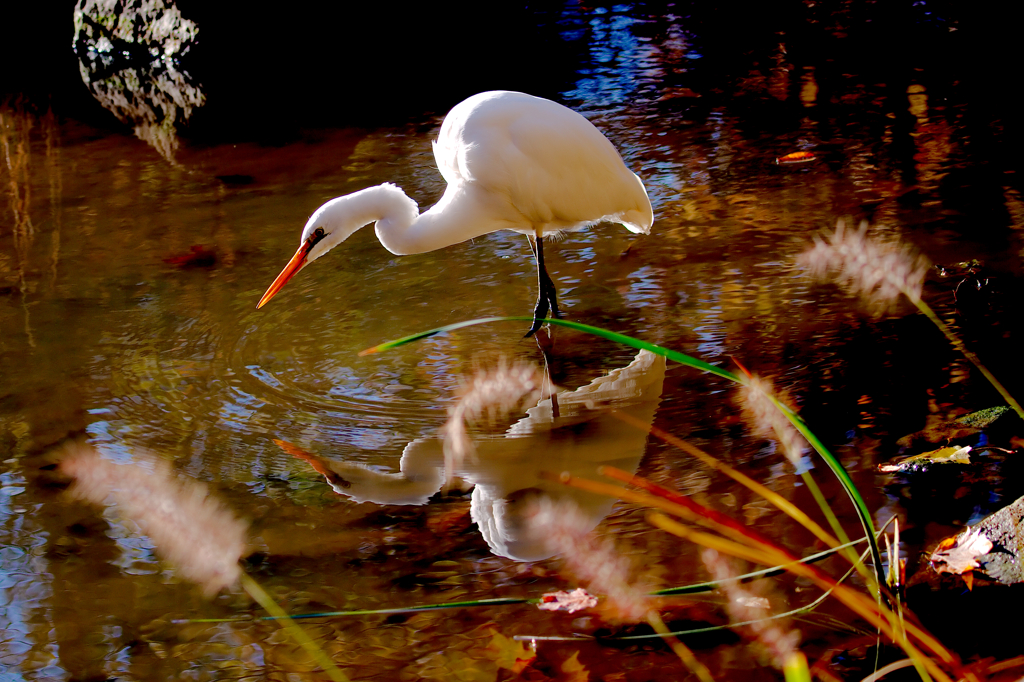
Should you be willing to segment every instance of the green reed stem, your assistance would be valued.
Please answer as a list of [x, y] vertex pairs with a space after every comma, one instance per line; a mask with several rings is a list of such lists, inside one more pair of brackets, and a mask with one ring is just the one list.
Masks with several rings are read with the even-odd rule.
[[[280, 608], [274, 615], [262, 616], [257, 620], [272, 620], [289, 619], [294, 620], [318, 618], [401, 614], [462, 608], [485, 607], [540, 603], [540, 598], [519, 598], [509, 597], [459, 601], [394, 608], [316, 612], [300, 614], [285, 614]], [[689, 585], [666, 588], [650, 593], [650, 596], [676, 596], [709, 592], [720, 588], [720, 584], [714, 580]], [[738, 582], [747, 582], [784, 573], [789, 569], [787, 564], [750, 572], [735, 577]], [[844, 549], [865, 542], [864, 537], [841, 546], [825, 550], [802, 558], [798, 563], [814, 563], [824, 559]], [[250, 621], [250, 617], [232, 617], [226, 618], [184, 619], [172, 621], [176, 623], [206, 623]]]
[[[651, 593], [652, 596], [675, 596], [708, 592], [720, 589], [721, 585], [716, 581], [706, 581], [685, 586], [666, 588]], [[829, 557], [840, 551], [853, 547], [867, 540], [863, 537], [857, 540], [804, 557], [798, 563], [814, 563]], [[735, 580], [742, 582], [747, 582], [757, 579], [778, 575], [786, 572], [788, 564], [784, 564], [779, 566], [763, 569], [736, 576]], [[859, 562], [853, 561], [854, 566]]]
[[[855, 508], [868, 541], [876, 576], [879, 586], [885, 585], [881, 556], [875, 538], [874, 524], [867, 506], [853, 482], [840, 462], [809, 429], [800, 417], [791, 409], [772, 397], [773, 402], [825, 461], [839, 479]], [[597, 327], [567, 320], [549, 318], [542, 321], [547, 324], [564, 327], [587, 333], [638, 349], [646, 350], [678, 363], [742, 384], [743, 380], [734, 373], [685, 354], [623, 334]], [[482, 318], [456, 323], [429, 330], [384, 343], [361, 351], [360, 356], [384, 351], [441, 333], [493, 322], [514, 321], [534, 321], [533, 316], [506, 316]], [[815, 496], [834, 531], [838, 526], [838, 521], [823, 496]], [[837, 537], [847, 537], [837, 532]]]
[[[638, 349], [647, 350], [671, 360], [735, 382], [740, 382], [739, 376], [729, 371], [682, 353], [622, 334], [601, 328], [561, 319], [543, 319], [544, 323], [568, 328], [587, 333]], [[495, 322], [512, 321], [534, 321], [533, 316], [507, 316], [482, 318], [452, 324], [422, 332], [384, 343], [360, 352], [360, 356], [381, 352], [438, 334], [457, 330], [462, 328]]]

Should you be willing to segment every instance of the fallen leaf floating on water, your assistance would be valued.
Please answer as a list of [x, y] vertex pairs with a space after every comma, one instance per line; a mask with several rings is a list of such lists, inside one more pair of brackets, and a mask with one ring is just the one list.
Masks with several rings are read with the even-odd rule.
[[582, 588], [577, 588], [571, 592], [559, 591], [543, 594], [538, 606], [541, 610], [564, 611], [571, 613], [587, 608], [594, 608], [598, 603], [597, 598], [590, 594]]
[[814, 161], [817, 157], [813, 152], [801, 151], [799, 152], [795, 152], [776, 158], [776, 164], [783, 165], [804, 163]]
[[971, 446], [951, 446], [911, 456], [889, 464], [879, 464], [878, 471], [885, 473], [923, 473], [931, 469], [932, 465], [953, 464], [971, 464], [970, 458]]
[[740, 596], [735, 599], [735, 602], [741, 607], [749, 609], [762, 609], [766, 610], [770, 609], [770, 604], [767, 598], [755, 596]]
[[488, 652], [499, 667], [510, 671], [517, 676], [524, 671], [536, 657], [536, 652], [527, 647], [523, 642], [514, 640], [498, 632], [494, 632], [493, 637], [488, 647]]
[[950, 419], [934, 414], [928, 416], [926, 427], [920, 431], [904, 436], [897, 441], [898, 445], [905, 447], [911, 446], [916, 440], [923, 440], [934, 443], [945, 441], [961, 439], [976, 434], [992, 425], [998, 419], [1012, 409], [1007, 406], [995, 406]]
[[1024, 570], [1021, 559], [1024, 552], [1024, 496], [985, 518], [956, 536], [942, 541], [930, 557], [931, 566], [938, 573], [950, 573], [962, 575], [969, 588], [973, 586], [973, 579], [976, 573], [1001, 584], [1012, 584], [1024, 582]]

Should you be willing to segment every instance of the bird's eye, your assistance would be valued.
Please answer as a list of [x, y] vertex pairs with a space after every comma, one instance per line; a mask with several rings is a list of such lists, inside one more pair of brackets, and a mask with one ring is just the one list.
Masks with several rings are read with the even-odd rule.
[[308, 238], [309, 246], [312, 247], [325, 237], [325, 231], [323, 227], [317, 227], [310, 235]]

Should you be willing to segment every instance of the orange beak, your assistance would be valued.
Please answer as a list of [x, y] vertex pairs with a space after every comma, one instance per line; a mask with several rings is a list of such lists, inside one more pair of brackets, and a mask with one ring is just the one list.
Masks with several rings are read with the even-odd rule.
[[269, 287], [257, 305], [257, 309], [261, 308], [265, 304], [278, 293], [293, 276], [306, 265], [306, 260], [308, 253], [312, 246], [308, 241], [304, 241], [288, 263]]

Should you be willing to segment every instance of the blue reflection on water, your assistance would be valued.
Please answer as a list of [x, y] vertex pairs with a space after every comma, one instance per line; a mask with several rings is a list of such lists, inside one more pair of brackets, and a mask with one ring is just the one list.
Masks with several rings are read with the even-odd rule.
[[637, 88], [652, 75], [651, 70], [657, 68], [657, 61], [651, 59], [657, 50], [655, 46], [634, 34], [633, 27], [642, 21], [626, 14], [628, 6], [618, 5], [610, 12], [605, 8], [595, 7], [589, 17], [582, 14], [577, 7], [568, 8], [563, 15], [563, 23], [572, 26], [561, 33], [567, 41], [587, 37], [591, 65], [580, 69], [581, 78], [576, 82], [576, 87], [562, 94], [568, 100], [584, 104], [588, 108], [604, 108], [623, 103], [635, 96]]

